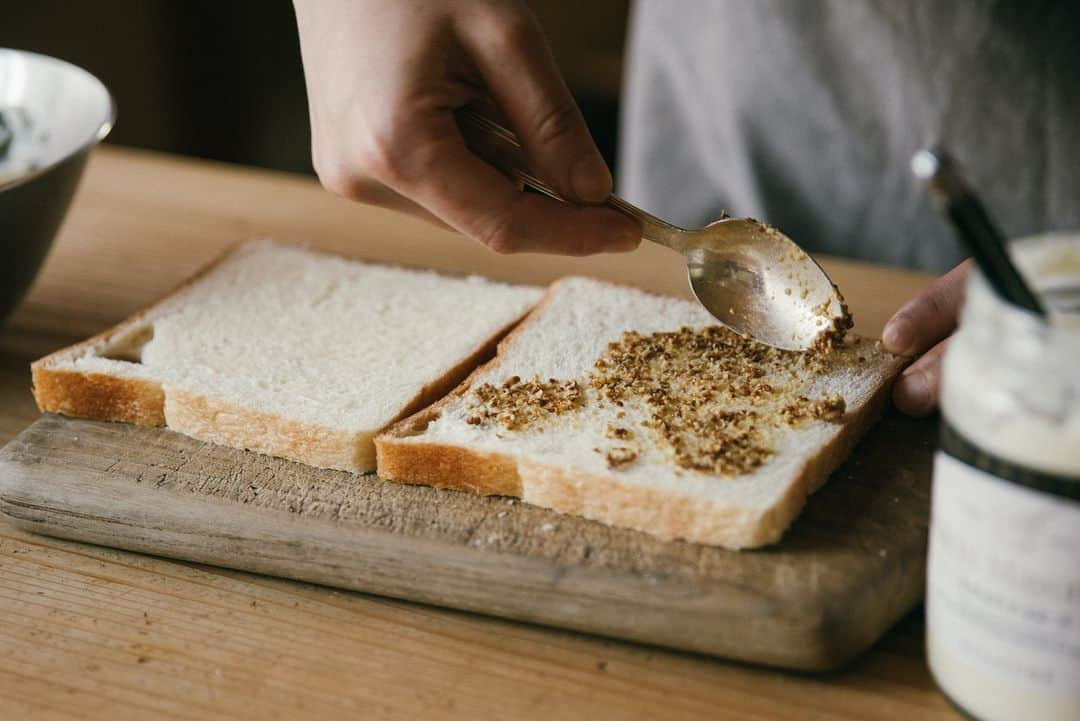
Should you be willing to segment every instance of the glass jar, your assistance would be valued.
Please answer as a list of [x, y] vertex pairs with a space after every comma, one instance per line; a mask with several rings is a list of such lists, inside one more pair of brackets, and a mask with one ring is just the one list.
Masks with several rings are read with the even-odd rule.
[[1051, 310], [1045, 320], [1001, 300], [978, 272], [971, 273], [960, 325], [945, 353], [942, 385], [942, 428], [940, 449], [935, 460], [926, 603], [928, 662], [939, 687], [959, 707], [981, 721], [1080, 721], [1080, 235], [1053, 234], [1015, 242], [1011, 253], [1027, 279], [1043, 296]]

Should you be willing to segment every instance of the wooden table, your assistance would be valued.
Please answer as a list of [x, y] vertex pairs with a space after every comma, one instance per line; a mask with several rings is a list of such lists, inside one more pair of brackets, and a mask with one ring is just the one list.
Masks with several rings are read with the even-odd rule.
[[[0, 523], [0, 719], [340, 719], [707, 719], [958, 719], [935, 689], [924, 662], [922, 616], [907, 618], [870, 652], [843, 671], [818, 677], [789, 674], [326, 588], [33, 536]], [[683, 271], [673, 253], [647, 246], [632, 254], [579, 260], [537, 256], [497, 256], [461, 238], [394, 215], [334, 199], [309, 179], [107, 147], [95, 153], [75, 204], [36, 286], [0, 334], [0, 445], [38, 416], [29, 391], [28, 363], [40, 355], [107, 327], [164, 292], [230, 243], [253, 236], [269, 235], [360, 256], [537, 283], [565, 273], [587, 273], [663, 291], [685, 293]], [[829, 260], [826, 267], [848, 296], [863, 333], [876, 334], [892, 309], [927, 280], [920, 274]]]

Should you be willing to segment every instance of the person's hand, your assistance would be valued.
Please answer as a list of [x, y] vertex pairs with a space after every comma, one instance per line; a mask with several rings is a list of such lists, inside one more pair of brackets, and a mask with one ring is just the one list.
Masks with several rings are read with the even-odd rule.
[[[359, 201], [400, 210], [453, 228], [500, 252], [539, 251], [576, 255], [634, 249], [641, 240], [636, 224], [611, 209], [583, 206], [604, 201], [611, 191], [612, 178], [556, 66], [537, 23], [522, 1], [512, 0], [295, 0], [310, 107], [313, 164], [323, 185], [335, 193]], [[580, 208], [521, 191], [511, 180], [467, 150], [455, 122], [454, 111], [469, 104], [510, 126], [518, 134], [534, 172], [566, 196], [583, 204]]]
[[972, 263], [969, 259], [934, 281], [900, 308], [886, 324], [882, 337], [885, 349], [897, 355], [924, 354], [903, 371], [894, 387], [893, 396], [895, 405], [904, 413], [914, 416], [928, 415], [936, 408], [939, 398], [942, 358], [950, 335], [956, 328], [959, 309], [963, 299], [964, 285]]

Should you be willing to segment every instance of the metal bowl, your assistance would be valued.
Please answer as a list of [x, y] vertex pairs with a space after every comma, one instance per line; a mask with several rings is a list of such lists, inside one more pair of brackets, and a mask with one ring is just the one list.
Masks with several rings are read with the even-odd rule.
[[[49, 250], [83, 172], [88, 154], [111, 130], [115, 117], [115, 106], [112, 96], [102, 82], [83, 69], [58, 59], [30, 52], [0, 48], [0, 110], [16, 109], [34, 125], [33, 167], [11, 177], [0, 176], [0, 324], [9, 315], [30, 286]], [[16, 127], [11, 151], [18, 142], [24, 151], [28, 142]], [[0, 157], [0, 170], [13, 165], [10, 155], [7, 161]]]

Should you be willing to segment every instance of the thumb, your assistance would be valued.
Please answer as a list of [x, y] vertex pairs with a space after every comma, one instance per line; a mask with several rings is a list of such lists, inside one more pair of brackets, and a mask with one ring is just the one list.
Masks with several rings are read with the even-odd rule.
[[887, 323], [882, 334], [882, 340], [887, 350], [898, 355], [914, 355], [925, 351], [952, 333], [956, 326], [959, 309], [962, 302], [966, 278], [971, 266], [971, 261], [967, 259], [944, 275], [931, 281], [926, 287], [901, 307]]
[[487, 7], [482, 18], [472, 18], [459, 29], [462, 40], [470, 52], [489, 91], [519, 137], [534, 172], [568, 198], [584, 203], [600, 203], [612, 192], [612, 177], [588, 130], [581, 113], [557, 69], [553, 58], [536, 21], [524, 7], [516, 5]]

